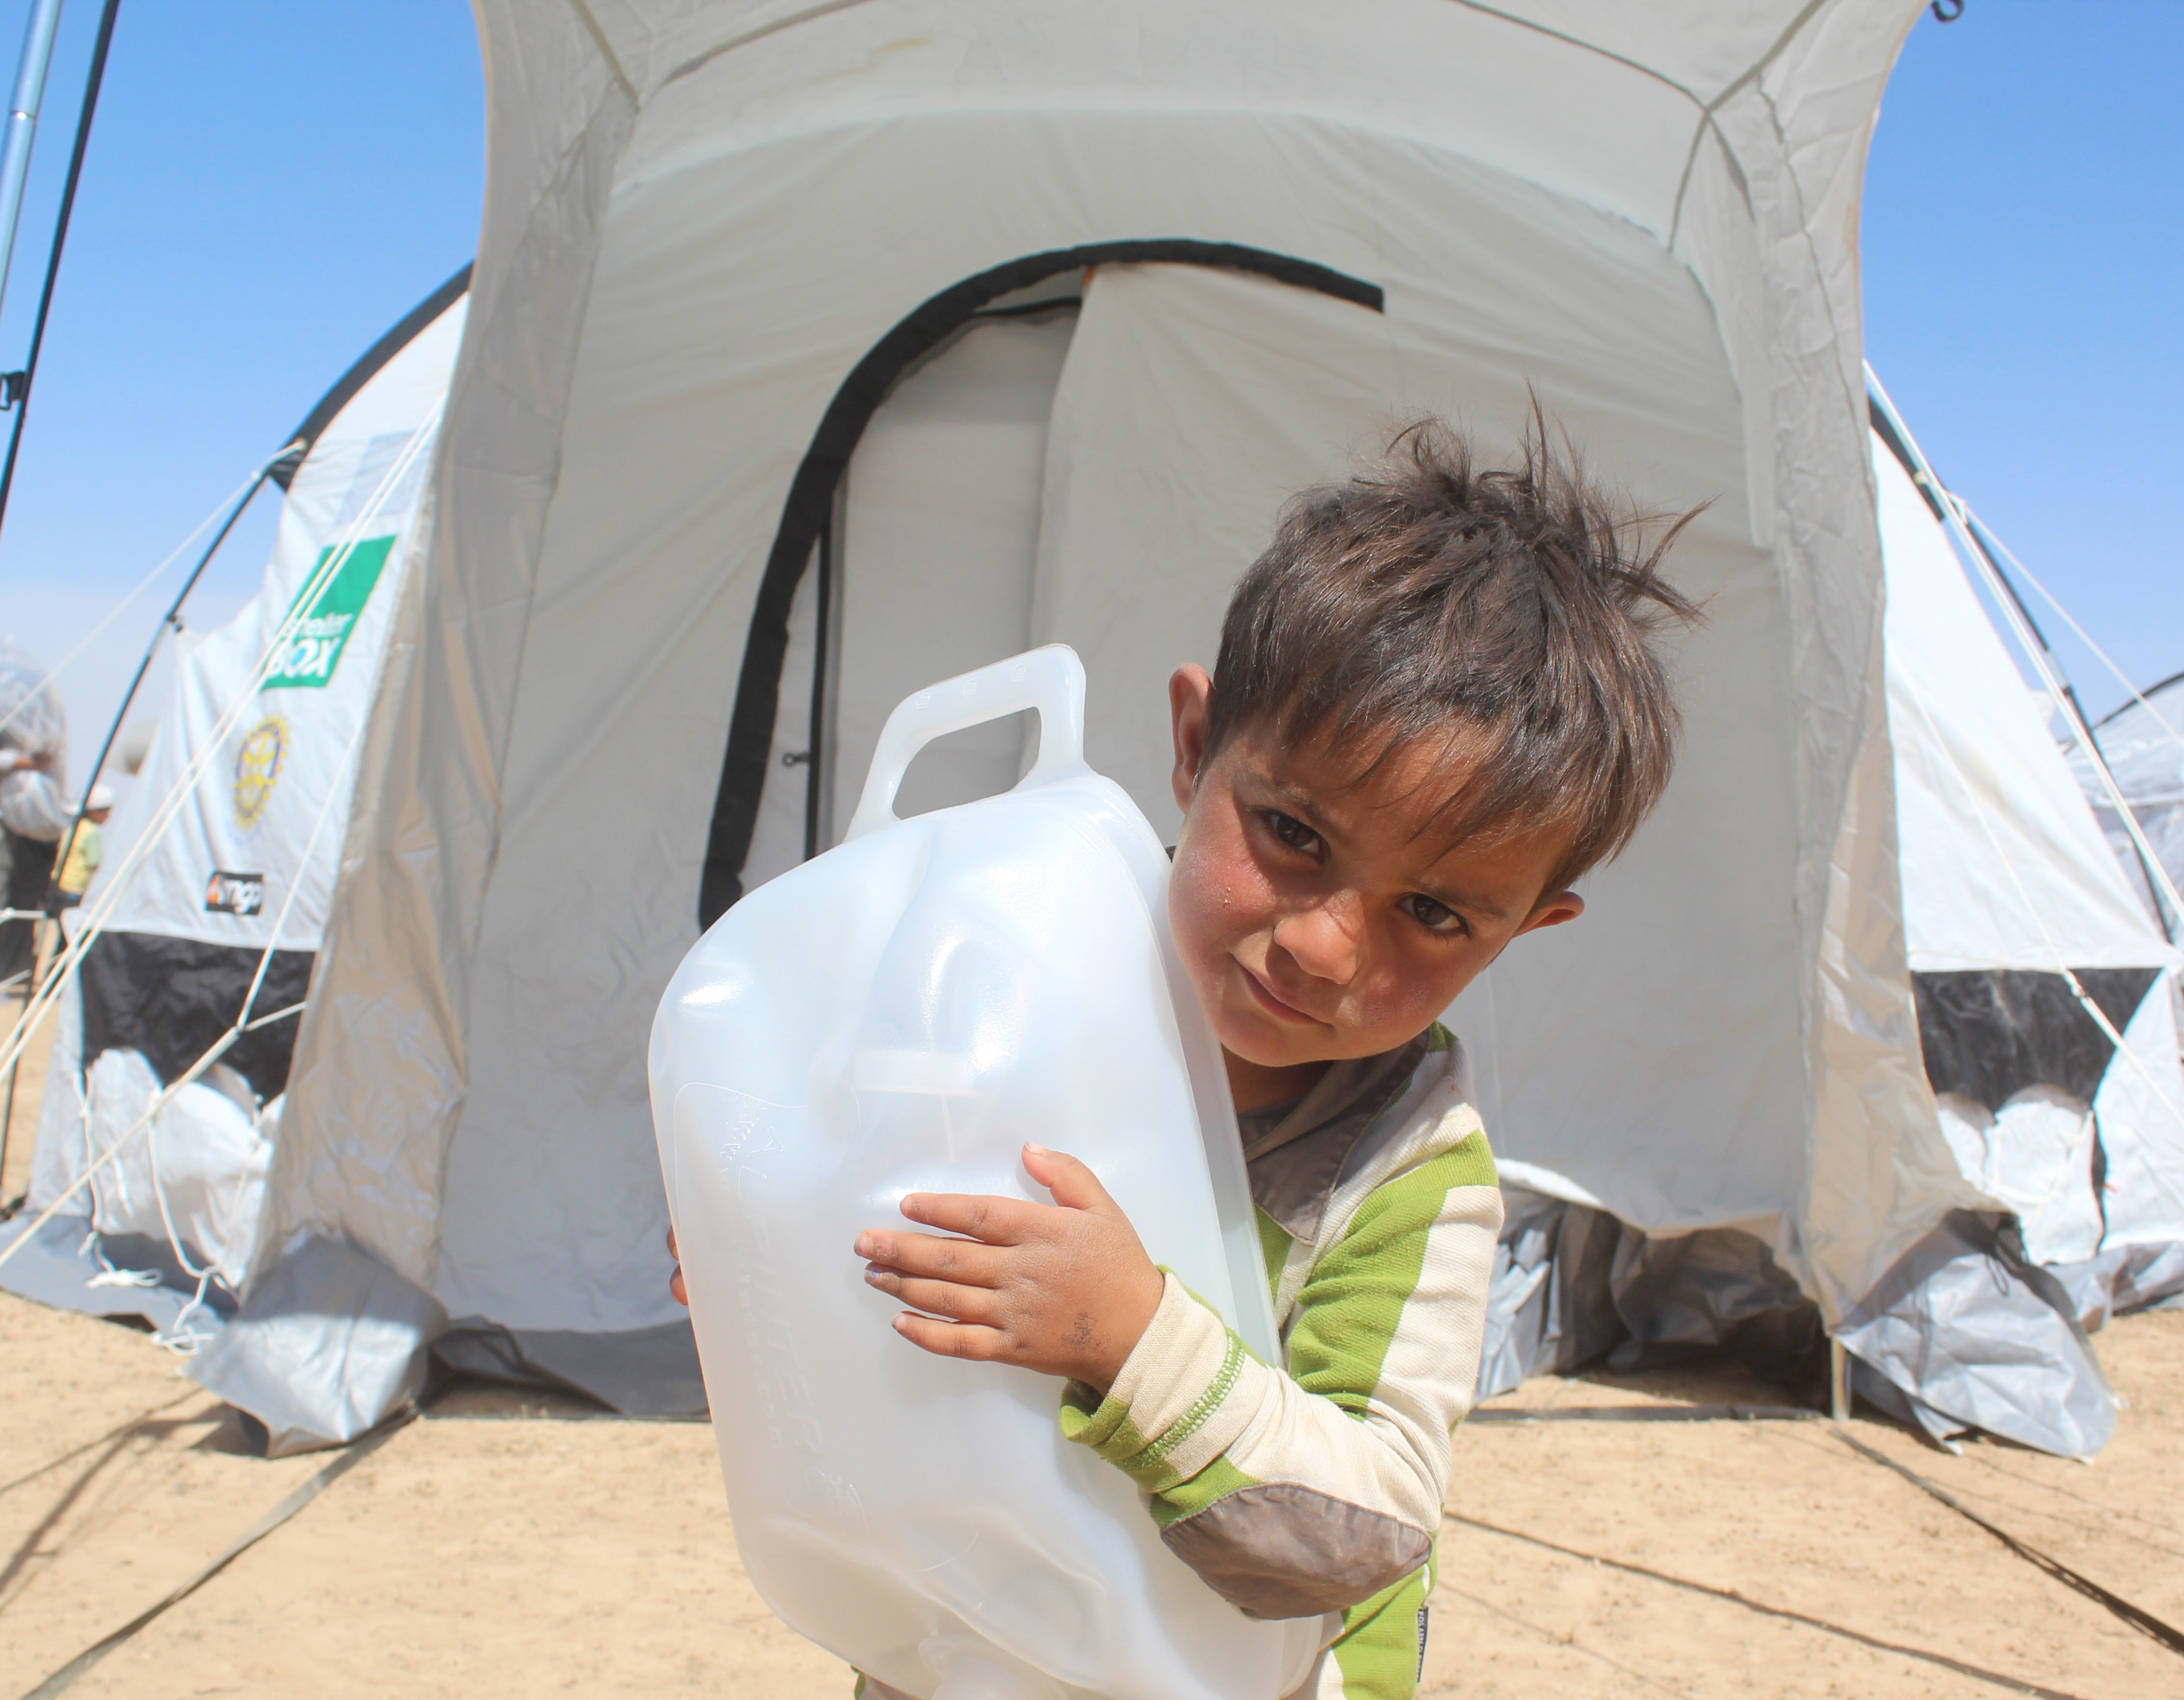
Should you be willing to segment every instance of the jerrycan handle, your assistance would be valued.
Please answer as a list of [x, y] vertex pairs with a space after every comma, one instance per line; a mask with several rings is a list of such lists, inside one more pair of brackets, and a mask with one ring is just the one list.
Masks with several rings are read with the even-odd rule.
[[1034, 764], [1013, 789], [1029, 789], [1089, 772], [1083, 756], [1086, 681], [1080, 659], [1068, 645], [1055, 643], [938, 683], [905, 699], [892, 711], [882, 731], [861, 798], [845, 836], [850, 839], [898, 822], [892, 808], [910, 763], [926, 744], [949, 733], [1027, 710], [1036, 711], [1040, 717], [1039, 753]]

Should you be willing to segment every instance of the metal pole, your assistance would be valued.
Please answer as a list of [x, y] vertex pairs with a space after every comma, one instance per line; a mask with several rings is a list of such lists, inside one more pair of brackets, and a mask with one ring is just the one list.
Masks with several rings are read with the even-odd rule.
[[14, 247], [44, 88], [64, 0], [34, 0], [0, 152], [0, 304], [3, 304]]
[[0, 525], [3, 525], [35, 374], [108, 57], [120, 0], [104, 2], [26, 362], [22, 372], [6, 375], [6, 392], [0, 394], [0, 408], [13, 404], [14, 418], [3, 465], [0, 465]]
[[2184, 901], [2137, 821], [2055, 659], [2031, 623], [2022, 601], [1988, 550], [1974, 538], [1966, 520], [1969, 511], [1940, 481], [1869, 364], [1864, 367], [1869, 401], [1911, 456], [1914, 482], [1930, 496], [1964, 563], [1980, 577], [2008, 624], [2020, 653], [2042, 679], [2059, 711], [2079, 731], [2089, 761], [2138, 854], [2142, 870], [2149, 880], [2157, 918], [2166, 937], [2176, 936], [2163, 907], [2184, 922]]

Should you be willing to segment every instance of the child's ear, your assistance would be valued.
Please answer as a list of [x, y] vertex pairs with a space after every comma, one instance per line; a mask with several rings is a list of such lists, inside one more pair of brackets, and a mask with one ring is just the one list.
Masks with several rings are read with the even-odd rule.
[[1565, 889], [1543, 897], [1518, 928], [1514, 936], [1574, 920], [1583, 914], [1585, 906], [1584, 899], [1576, 891]]
[[1195, 664], [1184, 664], [1172, 675], [1169, 686], [1174, 755], [1172, 784], [1176, 804], [1185, 814], [1189, 812], [1203, 758], [1213, 682], [1204, 668]]

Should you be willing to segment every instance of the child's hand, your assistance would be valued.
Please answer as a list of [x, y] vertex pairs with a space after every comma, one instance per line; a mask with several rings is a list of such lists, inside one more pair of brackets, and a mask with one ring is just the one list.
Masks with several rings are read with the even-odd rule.
[[1086, 1382], [1105, 1394], [1148, 1325], [1162, 1299], [1164, 1282], [1127, 1218], [1087, 1166], [1073, 1157], [1028, 1144], [1022, 1150], [1026, 1169], [1056, 1200], [1053, 1207], [997, 1196], [919, 1193], [903, 1198], [902, 1216], [964, 1239], [872, 1229], [858, 1236], [855, 1250], [869, 1262], [869, 1284], [915, 1307], [895, 1317], [894, 1326], [913, 1343], [935, 1354], [1007, 1363]]

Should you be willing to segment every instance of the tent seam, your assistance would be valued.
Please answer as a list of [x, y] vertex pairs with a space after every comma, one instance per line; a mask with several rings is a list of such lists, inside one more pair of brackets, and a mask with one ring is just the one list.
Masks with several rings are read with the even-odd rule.
[[634, 85], [602, 26], [599, 23], [586, 0], [569, 0], [569, 3], [600, 52], [616, 81], [633, 107], [641, 107], [642, 101]]
[[[1708, 103], [1702, 104], [1702, 120], [1696, 127], [1674, 200], [1669, 242], [1672, 247], [1680, 226], [1680, 218], [1700, 142], [1707, 127], [1713, 127], [1734, 159], [1736, 150], [1721, 133], [1714, 116], [1724, 104], [1750, 82], [1758, 79], [1828, 0], [1808, 0], [1807, 5], [1760, 58]], [[1773, 124], [1779, 139], [1783, 139], [1778, 120]]]
[[706, 49], [682, 64], [660, 80], [658, 87], [662, 88], [699, 70], [718, 58], [787, 30], [866, 3], [866, 0], [826, 0], [826, 3], [819, 4], [756, 28]]

